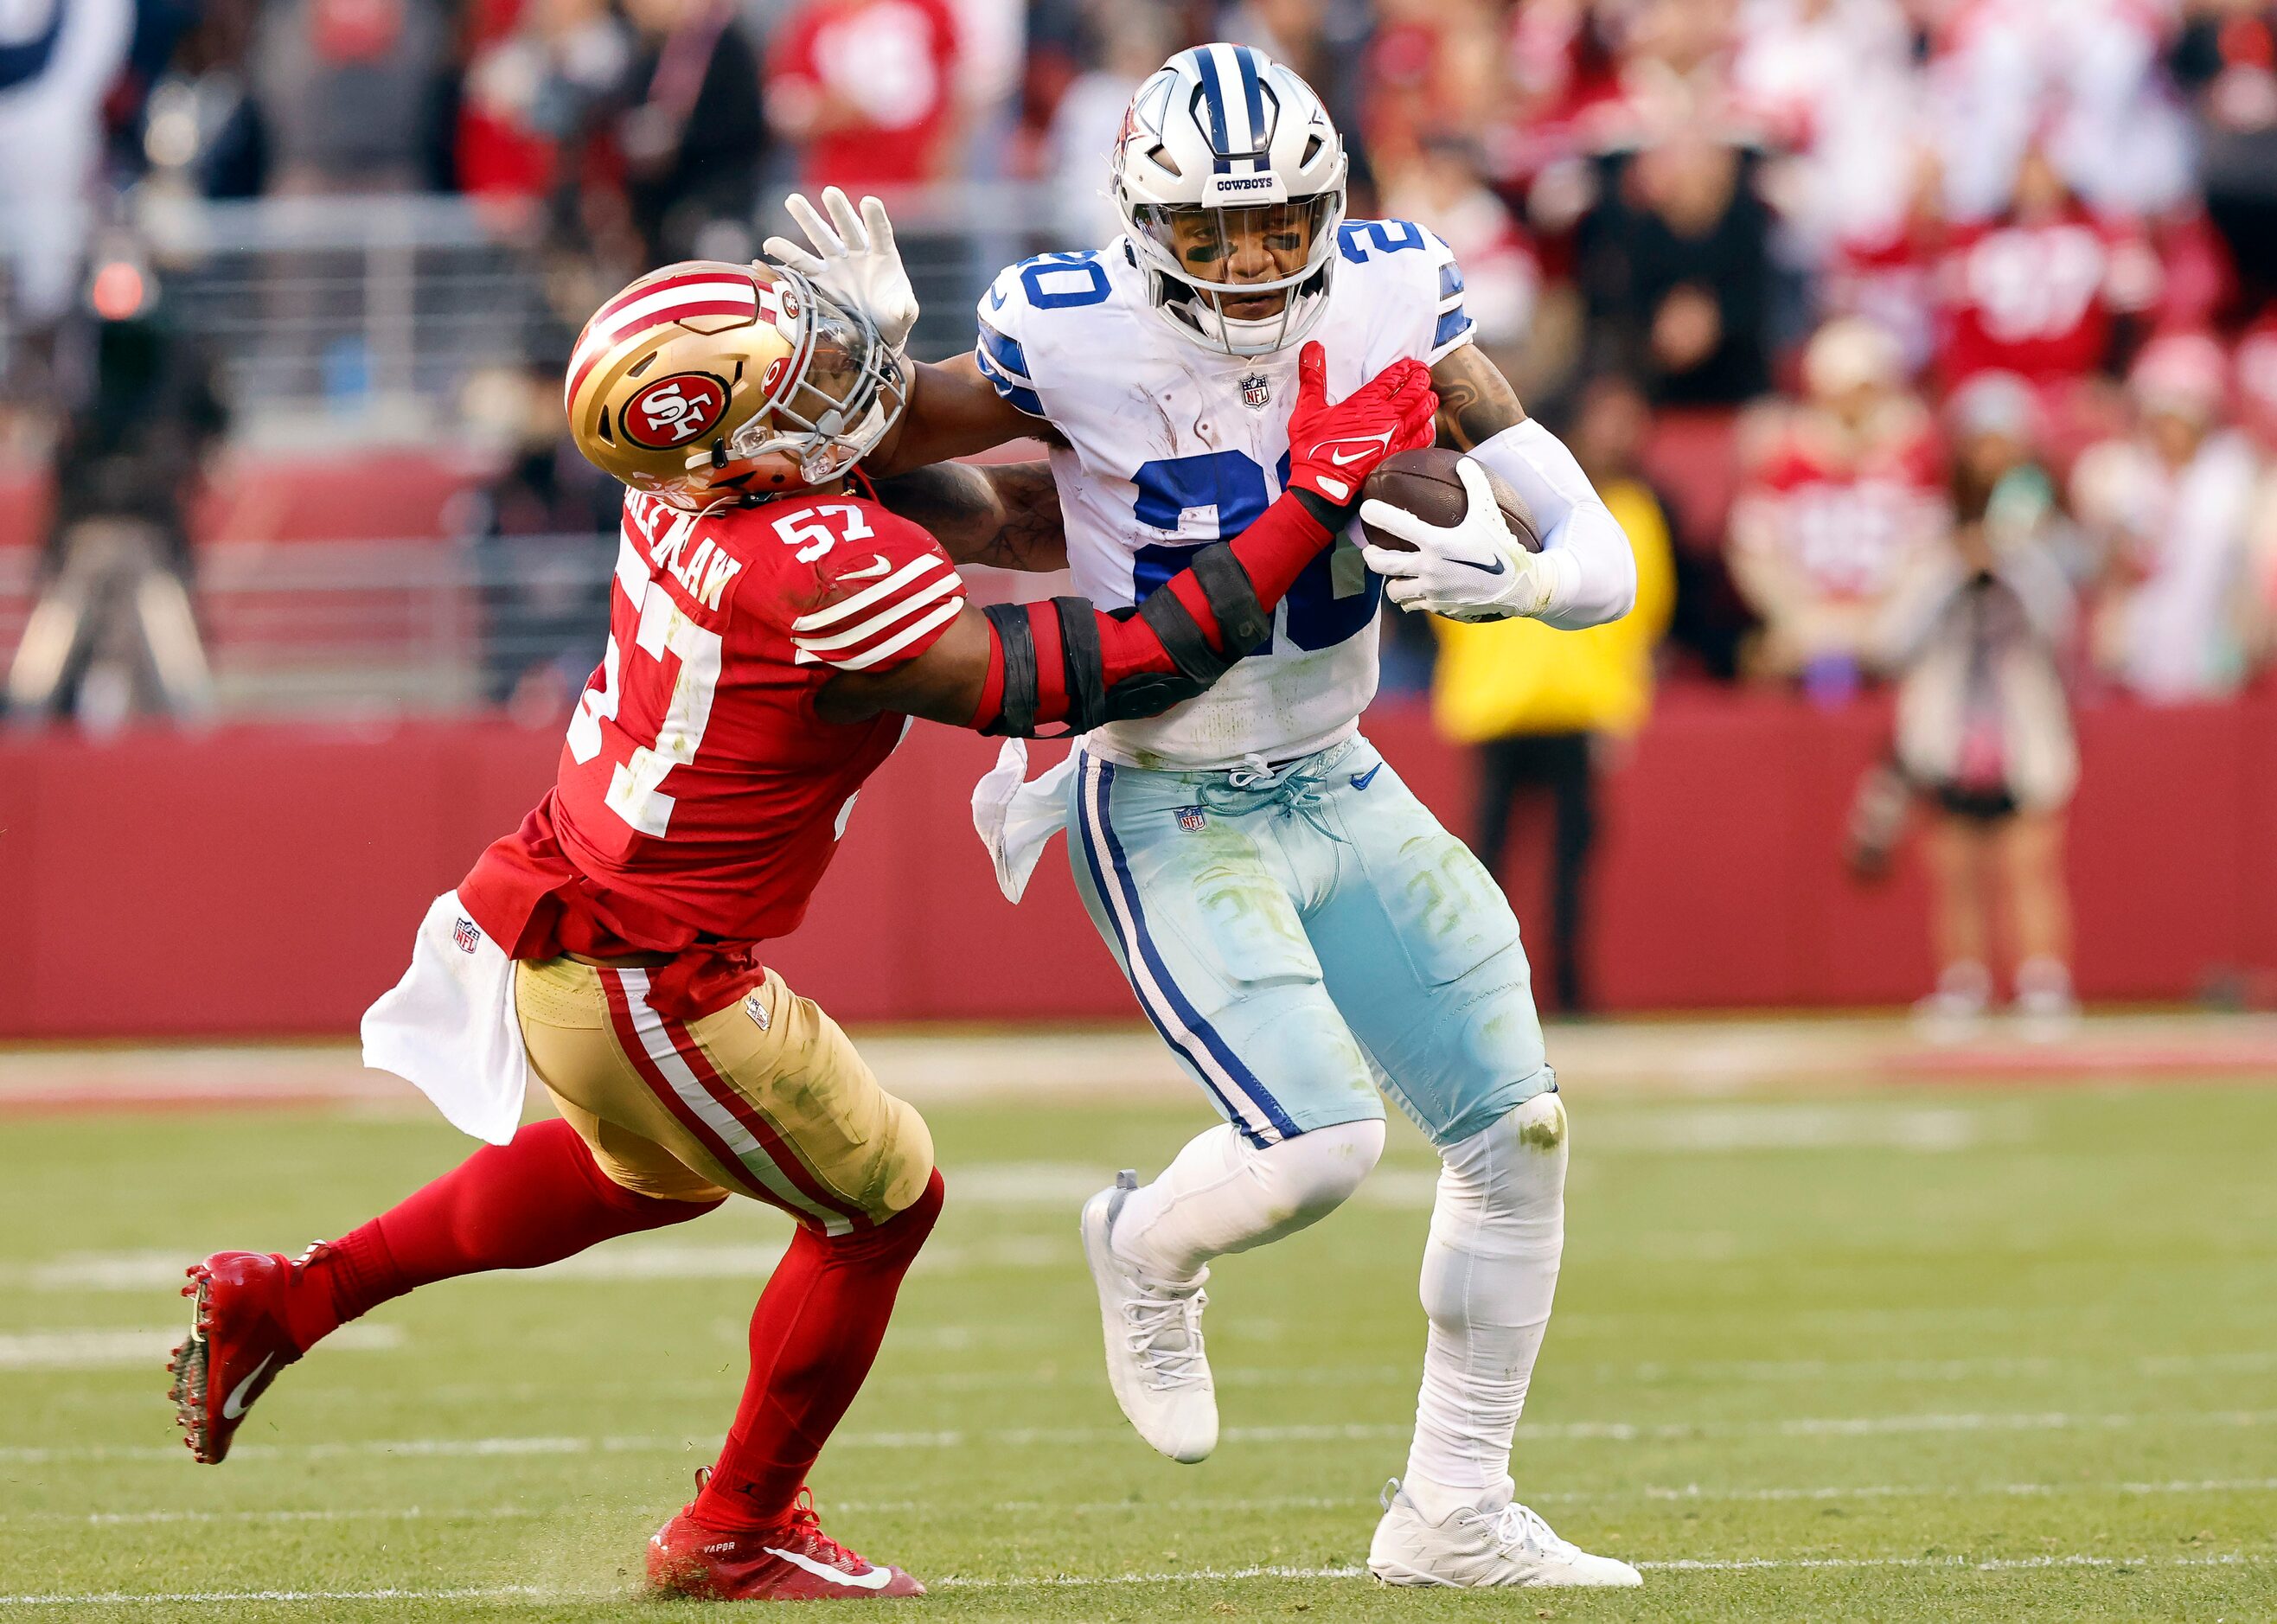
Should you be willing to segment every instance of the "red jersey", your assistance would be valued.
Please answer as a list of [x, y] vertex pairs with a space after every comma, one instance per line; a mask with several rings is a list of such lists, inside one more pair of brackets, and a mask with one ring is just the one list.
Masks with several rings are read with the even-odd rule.
[[2145, 308], [2156, 298], [2160, 274], [2156, 257], [2144, 239], [2079, 215], [2042, 225], [1994, 224], [1959, 233], [1939, 268], [1945, 320], [1939, 368], [1949, 387], [1982, 370], [2005, 370], [2042, 385], [2083, 377], [2099, 369], [2109, 346], [2113, 316]]
[[625, 501], [606, 652], [572, 717], [555, 786], [518, 830], [490, 847], [458, 889], [477, 922], [517, 958], [664, 952], [678, 957], [653, 978], [659, 1009], [685, 1019], [716, 1007], [761, 978], [756, 944], [795, 929], [834, 854], [861, 785], [899, 743], [908, 719], [893, 713], [844, 726], [822, 721], [813, 705], [819, 688], [839, 670], [889, 671], [930, 648], [964, 604], [962, 579], [939, 544], [924, 530], [851, 494], [793, 497], [698, 516], [633, 492]]
[[1908, 418], [1862, 446], [1853, 446], [1806, 418], [1786, 431], [1759, 466], [1743, 500], [1763, 505], [1786, 560], [1824, 598], [1834, 600], [1872, 600], [1889, 588], [1900, 565], [1915, 545], [1933, 530], [1944, 510], [1939, 450], [1925, 423]]
[[953, 109], [958, 41], [956, 16], [945, 0], [809, 0], [784, 22], [770, 60], [768, 95], [783, 104], [835, 103], [849, 122], [813, 134], [804, 144], [802, 171], [809, 187], [835, 183], [850, 189], [918, 182], [934, 173]]

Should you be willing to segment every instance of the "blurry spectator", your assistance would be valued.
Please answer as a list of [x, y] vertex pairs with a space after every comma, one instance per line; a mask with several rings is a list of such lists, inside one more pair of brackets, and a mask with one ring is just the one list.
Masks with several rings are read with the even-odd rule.
[[258, 196], [267, 186], [269, 163], [267, 133], [246, 79], [246, 65], [258, 15], [258, 0], [211, 0], [200, 6], [195, 22], [181, 40], [169, 65], [156, 77], [145, 103], [142, 127], [143, 153], [155, 184], [217, 200]]
[[623, 489], [583, 458], [567, 431], [560, 408], [561, 357], [549, 354], [522, 374], [490, 374], [470, 390], [467, 415], [474, 432], [501, 444], [505, 466], [466, 506], [462, 521], [480, 580], [484, 620], [484, 698], [540, 726], [559, 721], [601, 657], [600, 635], [607, 621], [611, 559], [622, 509]]
[[274, 165], [273, 189], [292, 194], [418, 190], [435, 172], [448, 133], [438, 127], [442, 78], [450, 31], [442, 0], [270, 0], [261, 11], [251, 58], [253, 83]]
[[1476, 323], [1475, 342], [1496, 350], [1518, 346], [1527, 339], [1541, 284], [1541, 265], [1504, 202], [1480, 179], [1474, 153], [1466, 143], [1441, 137], [1425, 142], [1413, 163], [1385, 176], [1382, 211], [1387, 217], [1420, 222], [1448, 241], [1463, 272], [1466, 309]]
[[2092, 651], [2098, 665], [2138, 696], [2157, 702], [2180, 702], [2232, 692], [2244, 673], [2235, 606], [2246, 562], [2247, 529], [2258, 470], [2251, 446], [2243, 434], [2223, 424], [2228, 362], [2215, 341], [2199, 335], [2171, 335], [2147, 346], [2128, 380], [2135, 427], [2128, 435], [2089, 447], [2071, 474], [2072, 506], [2096, 550], [2097, 576], [2091, 627]]
[[2059, 450], [2077, 450], [2062, 443], [2078, 419], [2077, 385], [2104, 367], [2113, 350], [2114, 321], [2151, 307], [2159, 293], [2160, 270], [2156, 255], [2140, 229], [2096, 220], [2080, 205], [2045, 151], [2037, 144], [2027, 147], [2017, 172], [2013, 203], [1999, 220], [1956, 231], [1939, 272], [1946, 321], [1938, 365], [1948, 390], [1982, 371], [2022, 375], [2037, 389]]
[[834, 183], [858, 195], [862, 189], [910, 184], [945, 176], [956, 155], [954, 73], [960, 46], [955, 18], [942, 0], [803, 0], [785, 20], [771, 50], [768, 72], [768, 109], [778, 133], [801, 145], [800, 180], [809, 191]]
[[1733, 579], [1765, 623], [1755, 656], [1759, 669], [1779, 675], [1799, 675], [1816, 698], [1838, 702], [1854, 691], [1871, 630], [1892, 585], [1916, 552], [1943, 527], [1944, 509], [1934, 438], [1926, 410], [1905, 385], [1897, 346], [1884, 332], [1855, 318], [1841, 318], [1823, 327], [1809, 344], [1802, 366], [1808, 397], [1770, 425], [1731, 518], [1729, 555]]
[[2199, 123], [2201, 181], [2209, 210], [2232, 244], [2236, 258], [2261, 298], [2277, 292], [2277, 6], [2264, 0], [2191, 0], [2171, 57], [2177, 78], [2195, 95]]
[[2064, 179], [2099, 213], [2142, 216], [2163, 211], [2183, 199], [2191, 179], [2189, 131], [2161, 68], [2162, 5], [2135, 0], [1955, 0], [1927, 10], [1938, 18], [1930, 78], [1952, 212], [1963, 220], [1995, 214], [2007, 206], [2026, 147], [2041, 141]]
[[1748, 9], [1732, 72], [1733, 91], [1744, 113], [1789, 156], [1765, 176], [1764, 190], [1778, 202], [1794, 247], [1809, 262], [1822, 262], [1837, 242], [1888, 235], [1906, 214], [1923, 119], [1923, 94], [1911, 57], [1912, 32], [1898, 0], [1756, 0]]
[[1645, 380], [1656, 402], [1666, 405], [1737, 405], [1762, 393], [1770, 384], [1766, 314], [1770, 298], [1769, 214], [1748, 181], [1748, 158], [1697, 127], [1687, 127], [1627, 160], [1611, 161], [1611, 186], [1582, 229], [1580, 277], [1604, 363]]
[[760, 107], [758, 61], [727, 0], [627, 0], [626, 11], [639, 36], [628, 84], [630, 105], [618, 123], [617, 140], [624, 156], [630, 214], [651, 264], [692, 257], [745, 259], [753, 252], [748, 240], [767, 126]]
[[0, 11], [0, 223], [11, 278], [11, 305], [19, 323], [42, 328], [64, 316], [80, 281], [83, 255], [94, 221], [89, 202], [102, 143], [102, 103], [126, 54], [133, 11], [128, 0], [21, 0]]
[[1075, 76], [1062, 93], [1046, 138], [1054, 207], [1062, 247], [1071, 248], [1106, 245], [1123, 228], [1119, 212], [1106, 194], [1106, 178], [1128, 105], [1142, 82], [1170, 56], [1174, 44], [1164, 18], [1151, 6], [1111, 9], [1103, 20], [1105, 37], [1100, 64]]
[[206, 460], [227, 423], [206, 357], [174, 325], [160, 301], [158, 286], [130, 244], [103, 256], [89, 282], [87, 315], [67, 330], [58, 357], [59, 393], [71, 403], [52, 459], [56, 494], [39, 596], [8, 675], [8, 706], [20, 717], [75, 713], [90, 727], [115, 726], [135, 705], [195, 716], [210, 703], [209, 675], [188, 594], [192, 569], [186, 513]]
[[1942, 170], [1933, 149], [1924, 142], [1913, 147], [1910, 164], [1895, 214], [1885, 218], [1877, 212], [1864, 213], [1830, 246], [1819, 289], [1822, 312], [1827, 316], [1854, 316], [1870, 321], [1898, 340], [1908, 374], [1918, 375], [1929, 368], [1940, 339], [1939, 262], [1946, 242]]
[[2250, 508], [2243, 585], [2238, 602], [2241, 644], [2249, 670], [2277, 666], [2277, 310], [2271, 310], [2248, 330], [2235, 350], [2235, 369], [2243, 423], [2258, 454], [2259, 469]]
[[2070, 976], [2070, 917], [2062, 865], [2063, 813], [2077, 778], [2077, 758], [2058, 660], [2073, 621], [2073, 592], [2048, 538], [2057, 522], [2052, 480], [2032, 459], [2036, 404], [2026, 383], [2011, 376], [1983, 374], [1954, 398], [1953, 526], [1945, 541], [1911, 560], [1877, 629], [1878, 657], [1899, 675], [1896, 753], [1904, 773], [1934, 804], [1928, 843], [1933, 888], [1932, 939], [1939, 970], [1937, 987], [1916, 1009], [1935, 1029], [1961, 1028], [1981, 1018], [1990, 1003], [1993, 899], [2003, 898], [2013, 943], [2016, 1012], [2047, 1036], [2076, 1016]]
[[554, 188], [566, 156], [572, 159], [598, 106], [626, 80], [632, 53], [628, 31], [604, 0], [495, 0], [476, 8], [476, 26], [482, 31], [467, 71], [457, 144], [459, 185], [470, 193], [542, 199]]
[[1629, 538], [1637, 560], [1638, 589], [1634, 608], [1620, 621], [1575, 633], [1557, 632], [1531, 619], [1476, 623], [1434, 622], [1441, 641], [1434, 691], [1434, 715], [1447, 737], [1476, 746], [1480, 795], [1474, 849], [1491, 873], [1502, 870], [1512, 806], [1522, 789], [1547, 789], [1555, 813], [1550, 871], [1552, 979], [1559, 1008], [1575, 1013], [1592, 1007], [1585, 978], [1588, 868], [1597, 822], [1595, 777], [1615, 749], [1643, 725], [1651, 698], [1653, 652], [1669, 625], [1673, 592], [1673, 560], [1665, 516], [1638, 462], [1650, 421], [1649, 408], [1634, 385], [1607, 377], [1584, 390], [1572, 448]]
[[1425, 141], [1440, 134], [1463, 135], [1481, 129], [1499, 90], [1496, 10], [1483, 0], [1375, 0], [1376, 26], [1364, 55], [1360, 133], [1370, 165], [1378, 171], [1400, 169], [1413, 161]]

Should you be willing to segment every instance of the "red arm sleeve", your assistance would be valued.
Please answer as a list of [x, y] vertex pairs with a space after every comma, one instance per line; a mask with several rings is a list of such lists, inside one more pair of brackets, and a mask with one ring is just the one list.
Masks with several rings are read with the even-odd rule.
[[[1228, 546], [1250, 582], [1260, 608], [1269, 614], [1314, 557], [1333, 540], [1336, 529], [1317, 510], [1326, 506], [1306, 492], [1289, 492]], [[1103, 682], [1108, 690], [1134, 676], [1176, 674], [1179, 667], [1153, 627], [1140, 616], [1108, 614], [1094, 608], [1093, 614], [1100, 647]], [[1058, 608], [1047, 601], [1025, 606], [1035, 649], [1037, 701], [1034, 721], [1040, 723], [1067, 720], [1073, 702], [1066, 680]], [[1190, 570], [1181, 570], [1157, 590], [1172, 594], [1188, 613], [1214, 652], [1226, 652], [1224, 637], [1201, 583]], [[1006, 653], [1001, 636], [992, 641], [989, 672], [971, 727], [985, 729], [998, 720], [1005, 694]]]

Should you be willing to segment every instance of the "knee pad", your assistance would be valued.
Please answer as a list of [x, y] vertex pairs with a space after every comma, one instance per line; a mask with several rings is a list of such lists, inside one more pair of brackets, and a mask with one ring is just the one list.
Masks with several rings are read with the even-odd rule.
[[1525, 1101], [1484, 1130], [1445, 1148], [1420, 1288], [1427, 1313], [1436, 1323], [1474, 1323], [1519, 1325], [1538, 1323], [1549, 1315], [1563, 1242], [1563, 1196], [1567, 1155], [1567, 1124], [1559, 1095], [1550, 1092]]
[[1242, 1146], [1276, 1213], [1284, 1213], [1291, 1228], [1303, 1227], [1329, 1214], [1355, 1193], [1379, 1161], [1385, 1143], [1385, 1123], [1380, 1118], [1364, 1118], [1306, 1132], [1262, 1149]]

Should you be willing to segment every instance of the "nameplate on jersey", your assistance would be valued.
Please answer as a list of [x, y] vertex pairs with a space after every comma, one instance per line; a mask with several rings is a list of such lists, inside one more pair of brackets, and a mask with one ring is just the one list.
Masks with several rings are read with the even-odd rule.
[[1213, 173], [1207, 179], [1203, 201], [1204, 205], [1239, 207], [1288, 202], [1286, 185], [1282, 176], [1268, 169], [1254, 172]]

